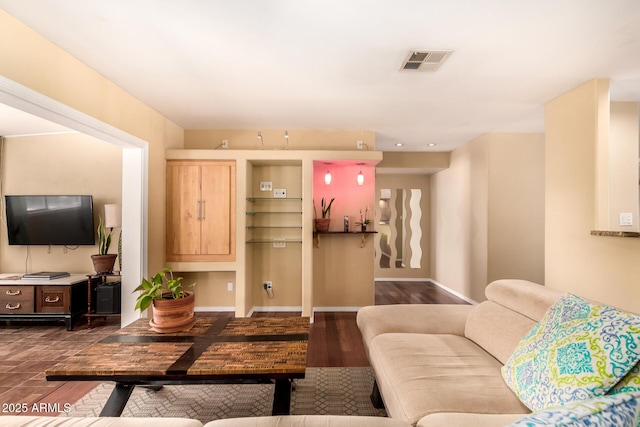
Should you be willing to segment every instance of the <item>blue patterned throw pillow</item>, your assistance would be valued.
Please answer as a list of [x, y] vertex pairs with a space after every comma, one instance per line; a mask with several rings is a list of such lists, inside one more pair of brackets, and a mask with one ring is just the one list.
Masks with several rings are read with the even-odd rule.
[[504, 380], [526, 406], [535, 411], [551, 406], [603, 395], [631, 370], [640, 358], [640, 316], [620, 311], [612, 307], [592, 304], [574, 295], [566, 294], [559, 298], [549, 309], [541, 321], [532, 328], [522, 339], [502, 370]]
[[538, 426], [555, 427], [609, 427], [613, 426], [620, 427], [636, 427], [638, 417], [640, 410], [640, 402], [635, 395], [623, 393], [613, 396], [602, 396], [590, 399], [586, 401], [573, 402], [564, 406], [560, 406], [536, 412], [519, 419], [508, 427], [534, 427]]

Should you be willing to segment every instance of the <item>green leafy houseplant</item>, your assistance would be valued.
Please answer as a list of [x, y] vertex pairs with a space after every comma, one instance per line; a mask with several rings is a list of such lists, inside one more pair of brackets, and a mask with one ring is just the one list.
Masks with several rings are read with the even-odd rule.
[[107, 255], [111, 244], [112, 230], [107, 231], [105, 227], [103, 218], [99, 215], [99, 223], [97, 228], [97, 232], [99, 245], [99, 255]]
[[334, 203], [335, 198], [331, 199], [328, 204], [326, 204], [324, 196], [321, 200], [321, 208], [322, 218], [330, 218], [330, 212], [333, 201]]
[[[153, 300], [179, 299], [188, 297], [191, 293], [183, 290], [183, 277], [174, 277], [171, 268], [164, 268], [153, 276], [150, 281], [143, 277], [141, 284], [133, 292], [140, 292], [137, 299], [135, 309], [139, 309], [141, 312], [147, 309], [151, 304]], [[195, 287], [194, 283], [187, 287]]]

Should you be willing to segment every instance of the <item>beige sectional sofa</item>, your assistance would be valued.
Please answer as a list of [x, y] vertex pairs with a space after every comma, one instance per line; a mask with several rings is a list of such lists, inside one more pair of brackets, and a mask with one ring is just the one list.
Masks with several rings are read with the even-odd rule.
[[[500, 369], [513, 352], [521, 339], [544, 315], [561, 293], [524, 280], [497, 280], [486, 287], [486, 301], [474, 306], [460, 305], [394, 305], [365, 307], [358, 312], [357, 323], [361, 331], [366, 351], [377, 380], [372, 397], [375, 401], [378, 391], [390, 417], [423, 427], [470, 425], [504, 426], [530, 412], [504, 382]], [[482, 416], [477, 414], [494, 414]]]

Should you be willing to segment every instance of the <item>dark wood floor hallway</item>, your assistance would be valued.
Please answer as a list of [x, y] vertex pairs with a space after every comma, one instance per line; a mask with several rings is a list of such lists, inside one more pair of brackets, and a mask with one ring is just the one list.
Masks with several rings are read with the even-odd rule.
[[[44, 377], [44, 370], [85, 347], [106, 337], [119, 329], [117, 318], [110, 318], [108, 324], [90, 329], [81, 320], [73, 332], [66, 331], [62, 325], [0, 323], [0, 403], [25, 403], [30, 406], [34, 403], [73, 403], [94, 388], [99, 383], [83, 382], [47, 382]], [[310, 330], [307, 363], [309, 367], [351, 367], [368, 366], [356, 320], [356, 312], [316, 312]], [[387, 281], [376, 283], [375, 303], [380, 305], [409, 303], [450, 304], [465, 304], [465, 302], [429, 282]], [[271, 313], [254, 314], [260, 316], [300, 315], [300, 313]], [[206, 314], [228, 316], [229, 313], [210, 313]]]

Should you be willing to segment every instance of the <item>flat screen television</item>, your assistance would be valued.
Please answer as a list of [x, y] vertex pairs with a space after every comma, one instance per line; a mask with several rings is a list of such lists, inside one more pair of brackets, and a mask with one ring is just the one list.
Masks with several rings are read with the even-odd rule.
[[92, 196], [88, 195], [6, 195], [5, 197], [8, 241], [10, 245], [95, 245], [95, 239]]

